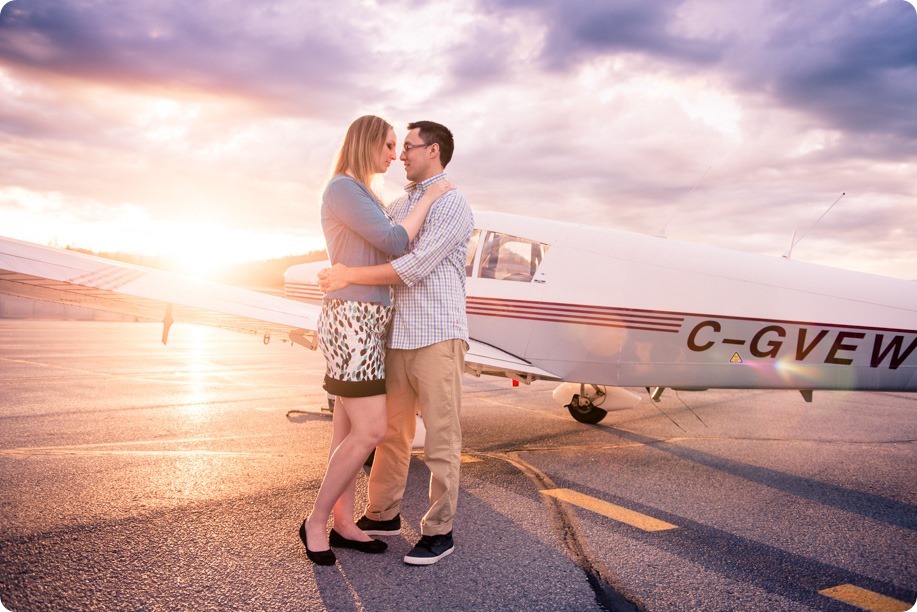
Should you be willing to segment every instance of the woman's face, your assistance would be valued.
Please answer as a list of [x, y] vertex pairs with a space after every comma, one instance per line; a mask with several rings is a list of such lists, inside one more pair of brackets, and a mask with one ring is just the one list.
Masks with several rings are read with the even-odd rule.
[[382, 174], [387, 172], [391, 163], [397, 158], [396, 138], [394, 129], [390, 128], [378, 154], [376, 160], [376, 165], [374, 169], [375, 173]]

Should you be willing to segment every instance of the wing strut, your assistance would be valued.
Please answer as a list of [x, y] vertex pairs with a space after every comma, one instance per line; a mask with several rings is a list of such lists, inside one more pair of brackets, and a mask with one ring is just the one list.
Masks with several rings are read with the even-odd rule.
[[311, 350], [316, 350], [317, 346], [317, 337], [315, 333], [309, 330], [298, 328], [289, 332], [289, 338], [293, 344], [297, 344], [305, 347]]
[[168, 304], [165, 316], [162, 322], [163, 326], [162, 342], [165, 346], [167, 343], [168, 337], [171, 326], [173, 324], [174, 320], [172, 316], [172, 304]]

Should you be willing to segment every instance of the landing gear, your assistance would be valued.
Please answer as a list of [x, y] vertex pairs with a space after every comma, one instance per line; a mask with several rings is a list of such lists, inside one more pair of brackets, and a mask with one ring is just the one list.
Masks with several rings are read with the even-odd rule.
[[594, 424], [598, 423], [607, 415], [607, 411], [600, 408], [596, 407], [586, 399], [586, 405], [577, 405], [575, 401], [566, 406], [573, 418], [582, 423], [587, 424]]
[[594, 385], [586, 385], [580, 385], [580, 393], [573, 395], [570, 403], [565, 406], [576, 421], [586, 424], [595, 424], [601, 421], [607, 415], [607, 411], [597, 406], [596, 403], [601, 404], [604, 400], [606, 395], [604, 389]]
[[581, 423], [590, 424], [595, 424], [601, 421], [609, 411], [614, 411], [634, 408], [639, 402], [641, 397], [623, 388], [617, 387], [606, 387], [602, 385], [567, 382], [556, 387], [553, 393], [553, 398], [556, 403], [567, 408], [573, 418]]

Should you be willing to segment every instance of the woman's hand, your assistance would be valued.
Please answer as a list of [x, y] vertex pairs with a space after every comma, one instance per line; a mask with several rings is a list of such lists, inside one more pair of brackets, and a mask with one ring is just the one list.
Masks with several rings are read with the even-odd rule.
[[454, 185], [446, 179], [441, 179], [428, 186], [409, 214], [400, 223], [407, 233], [409, 240], [413, 240], [417, 236], [426, 217], [434, 203], [443, 195], [449, 191], [456, 189]]
[[425, 196], [428, 191], [433, 196], [434, 200], [439, 198], [447, 192], [455, 189], [455, 185], [446, 179], [442, 179], [435, 182], [426, 189]]

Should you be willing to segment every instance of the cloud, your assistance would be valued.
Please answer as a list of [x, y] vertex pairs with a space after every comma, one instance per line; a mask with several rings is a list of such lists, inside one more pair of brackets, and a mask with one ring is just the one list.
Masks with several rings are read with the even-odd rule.
[[802, 3], [786, 0], [744, 2], [735, 10], [727, 10], [722, 3], [691, 0], [593, 2], [589, 0], [482, 0], [482, 6], [498, 13], [523, 13], [536, 17], [547, 31], [540, 58], [548, 69], [569, 72], [597, 58], [634, 53], [646, 59], [653, 69], [684, 76], [701, 71], [720, 72], [736, 90], [771, 97], [778, 103], [807, 114], [814, 126], [851, 131], [858, 138], [877, 135], [886, 141], [869, 143], [871, 154], [917, 156], [917, 14], [912, 6], [902, 0], [867, 2], [859, 0], [815, 0]]
[[764, 50], [772, 61], [759, 67], [762, 81], [772, 85], [775, 95], [784, 103], [805, 110], [832, 127], [842, 129], [857, 136], [875, 134], [891, 138], [886, 155], [917, 155], [917, 14], [912, 7], [900, 0], [876, 3], [849, 2], [839, 12], [833, 5], [814, 10], [810, 3], [790, 3], [780, 17], [779, 25], [771, 35]]
[[[894, 260], [897, 271], [917, 267], [915, 201], [916, 10], [904, 1], [753, 0], [733, 4], [704, 0], [498, 0], [421, 2], [412, 0], [277, 1], [273, 2], [145, 0], [13, 0], [0, 11], [0, 218], [6, 231], [32, 238], [41, 230], [42, 216], [67, 217], [54, 231], [74, 233], [112, 221], [123, 233], [137, 218], [165, 232], [172, 221], [234, 236], [239, 230], [277, 237], [278, 246], [322, 237], [316, 220], [319, 197], [345, 126], [362, 113], [382, 114], [403, 134], [406, 122], [423, 118], [444, 122], [457, 136], [456, 156], [448, 170], [477, 209], [501, 210], [654, 233], [671, 217], [667, 235], [780, 255], [795, 227], [812, 223], [843, 190], [849, 193], [796, 251], [861, 269]], [[400, 194], [404, 176], [397, 164], [385, 179], [387, 197]], [[61, 242], [91, 243], [59, 235]]]
[[504, 11], [523, 11], [539, 13], [549, 30], [542, 53], [541, 59], [548, 68], [556, 70], [567, 70], [574, 64], [597, 54], [629, 52], [650, 55], [692, 65], [705, 65], [716, 61], [721, 51], [718, 42], [678, 34], [671, 27], [682, 0], [659, 0], [652, 2], [637, 0], [618, 0], [614, 2], [595, 2], [591, 0], [484, 0], [484, 6], [491, 10]]
[[338, 15], [317, 3], [308, 10], [297, 10], [295, 5], [264, 5], [260, 3], [225, 3], [206, 0], [193, 2], [173, 1], [122, 2], [115, 0], [87, 0], [68, 2], [49, 0], [13, 0], [0, 13], [0, 60], [12, 68], [38, 75], [47, 75], [124, 87], [194, 90], [215, 95], [247, 96], [296, 115], [320, 114], [336, 107], [345, 95], [359, 89], [350, 85], [371, 72], [364, 59], [359, 26], [346, 37], [339, 36]]

